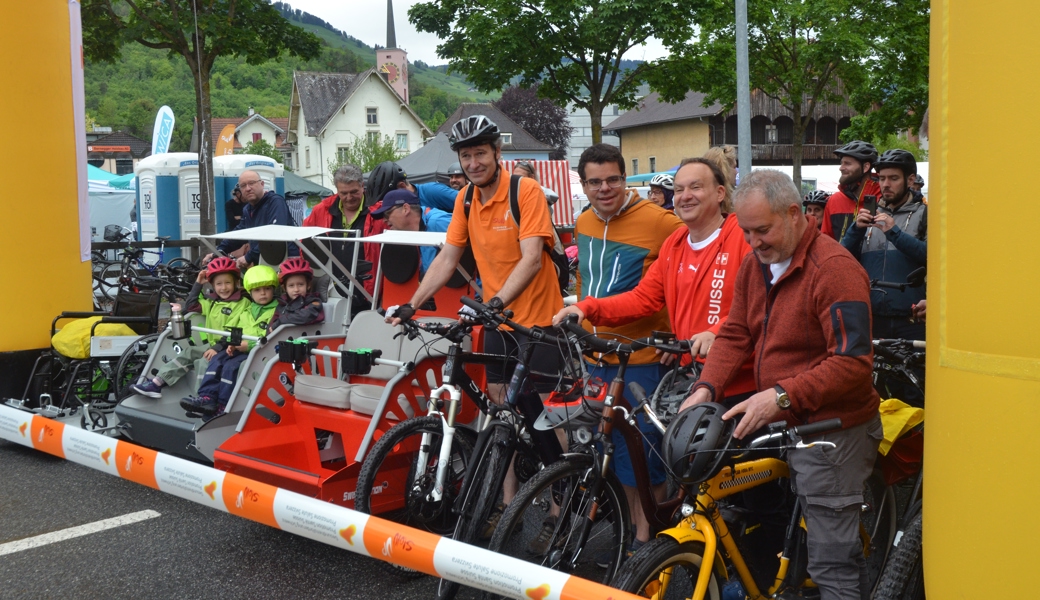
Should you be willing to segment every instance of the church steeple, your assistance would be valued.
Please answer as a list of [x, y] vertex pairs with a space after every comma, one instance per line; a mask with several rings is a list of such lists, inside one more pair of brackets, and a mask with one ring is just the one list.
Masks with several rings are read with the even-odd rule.
[[387, 43], [386, 47], [389, 49], [393, 49], [397, 48], [392, 5], [392, 0], [387, 0]]

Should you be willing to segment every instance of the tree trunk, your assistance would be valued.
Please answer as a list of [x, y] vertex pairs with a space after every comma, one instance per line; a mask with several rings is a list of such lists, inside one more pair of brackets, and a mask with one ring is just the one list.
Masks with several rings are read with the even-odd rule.
[[802, 107], [801, 103], [795, 103], [793, 107], [793, 114], [792, 161], [793, 166], [792, 173], [792, 178], [796, 187], [801, 195], [802, 188], [801, 181], [801, 170], [803, 155], [804, 137], [806, 126], [805, 120], [802, 115]]
[[602, 120], [603, 104], [595, 99], [592, 99], [589, 104], [588, 112], [589, 111], [592, 134], [592, 143], [597, 144], [602, 143]]
[[193, 71], [193, 79], [196, 95], [196, 116], [199, 126], [199, 156], [200, 206], [199, 210], [200, 220], [200, 231], [202, 235], [211, 235], [216, 233], [215, 215], [212, 138], [210, 82], [210, 66], [205, 56], [196, 70], [193, 60], [188, 61]]

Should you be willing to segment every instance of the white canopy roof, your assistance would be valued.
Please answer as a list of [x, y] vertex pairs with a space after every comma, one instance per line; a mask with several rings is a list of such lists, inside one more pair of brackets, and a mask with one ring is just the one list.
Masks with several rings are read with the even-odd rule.
[[420, 246], [443, 246], [446, 242], [446, 233], [440, 232], [418, 231], [401, 231], [389, 230], [373, 236], [346, 239], [323, 237], [316, 238], [323, 240], [360, 242], [384, 244]]
[[337, 230], [320, 227], [301, 227], [285, 225], [267, 225], [245, 229], [232, 231], [199, 237], [214, 239], [227, 239], [247, 241], [292, 242], [324, 235]]

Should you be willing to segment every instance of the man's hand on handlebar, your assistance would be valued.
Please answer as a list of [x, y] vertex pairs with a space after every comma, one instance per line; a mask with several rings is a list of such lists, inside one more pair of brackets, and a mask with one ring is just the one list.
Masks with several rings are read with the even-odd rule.
[[771, 423], [778, 421], [781, 410], [776, 402], [777, 395], [775, 389], [769, 389], [757, 393], [746, 400], [738, 404], [723, 415], [723, 420], [728, 420], [740, 414], [745, 414], [738, 424], [733, 434], [735, 438], [741, 439], [747, 435]]
[[569, 315], [577, 315], [578, 317], [577, 322], [580, 323], [584, 321], [585, 317], [585, 313], [576, 305], [572, 305], [564, 308], [555, 315], [552, 320], [552, 325], [556, 326], [563, 322], [567, 317]]
[[385, 322], [395, 326], [399, 325], [404, 321], [410, 320], [414, 316], [415, 311], [411, 304], [407, 304], [400, 305], [396, 305], [388, 307], [385, 314]]

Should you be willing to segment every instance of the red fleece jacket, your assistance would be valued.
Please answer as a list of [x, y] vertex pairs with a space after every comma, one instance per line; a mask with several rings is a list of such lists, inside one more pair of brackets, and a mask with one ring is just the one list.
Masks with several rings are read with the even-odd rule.
[[879, 199], [881, 195], [879, 184], [874, 177], [868, 175], [857, 193], [843, 187], [837, 192], [829, 196], [822, 219], [822, 232], [840, 242], [847, 228], [852, 225], [861, 206], [863, 197], [867, 195], [873, 195]]
[[705, 386], [714, 391], [725, 387], [736, 375], [749, 356], [756, 355], [754, 373], [757, 390], [768, 390], [779, 384], [790, 396], [792, 406], [779, 417], [792, 424], [813, 422], [839, 417], [845, 429], [865, 423], [878, 412], [879, 397], [872, 385], [873, 351], [872, 347], [869, 284], [865, 271], [851, 255], [834, 240], [818, 231], [810, 221], [796, 249], [789, 267], [776, 283], [770, 286], [771, 272], [752, 254], [745, 258], [737, 274], [735, 297], [728, 316], [711, 350], [698, 386]]

